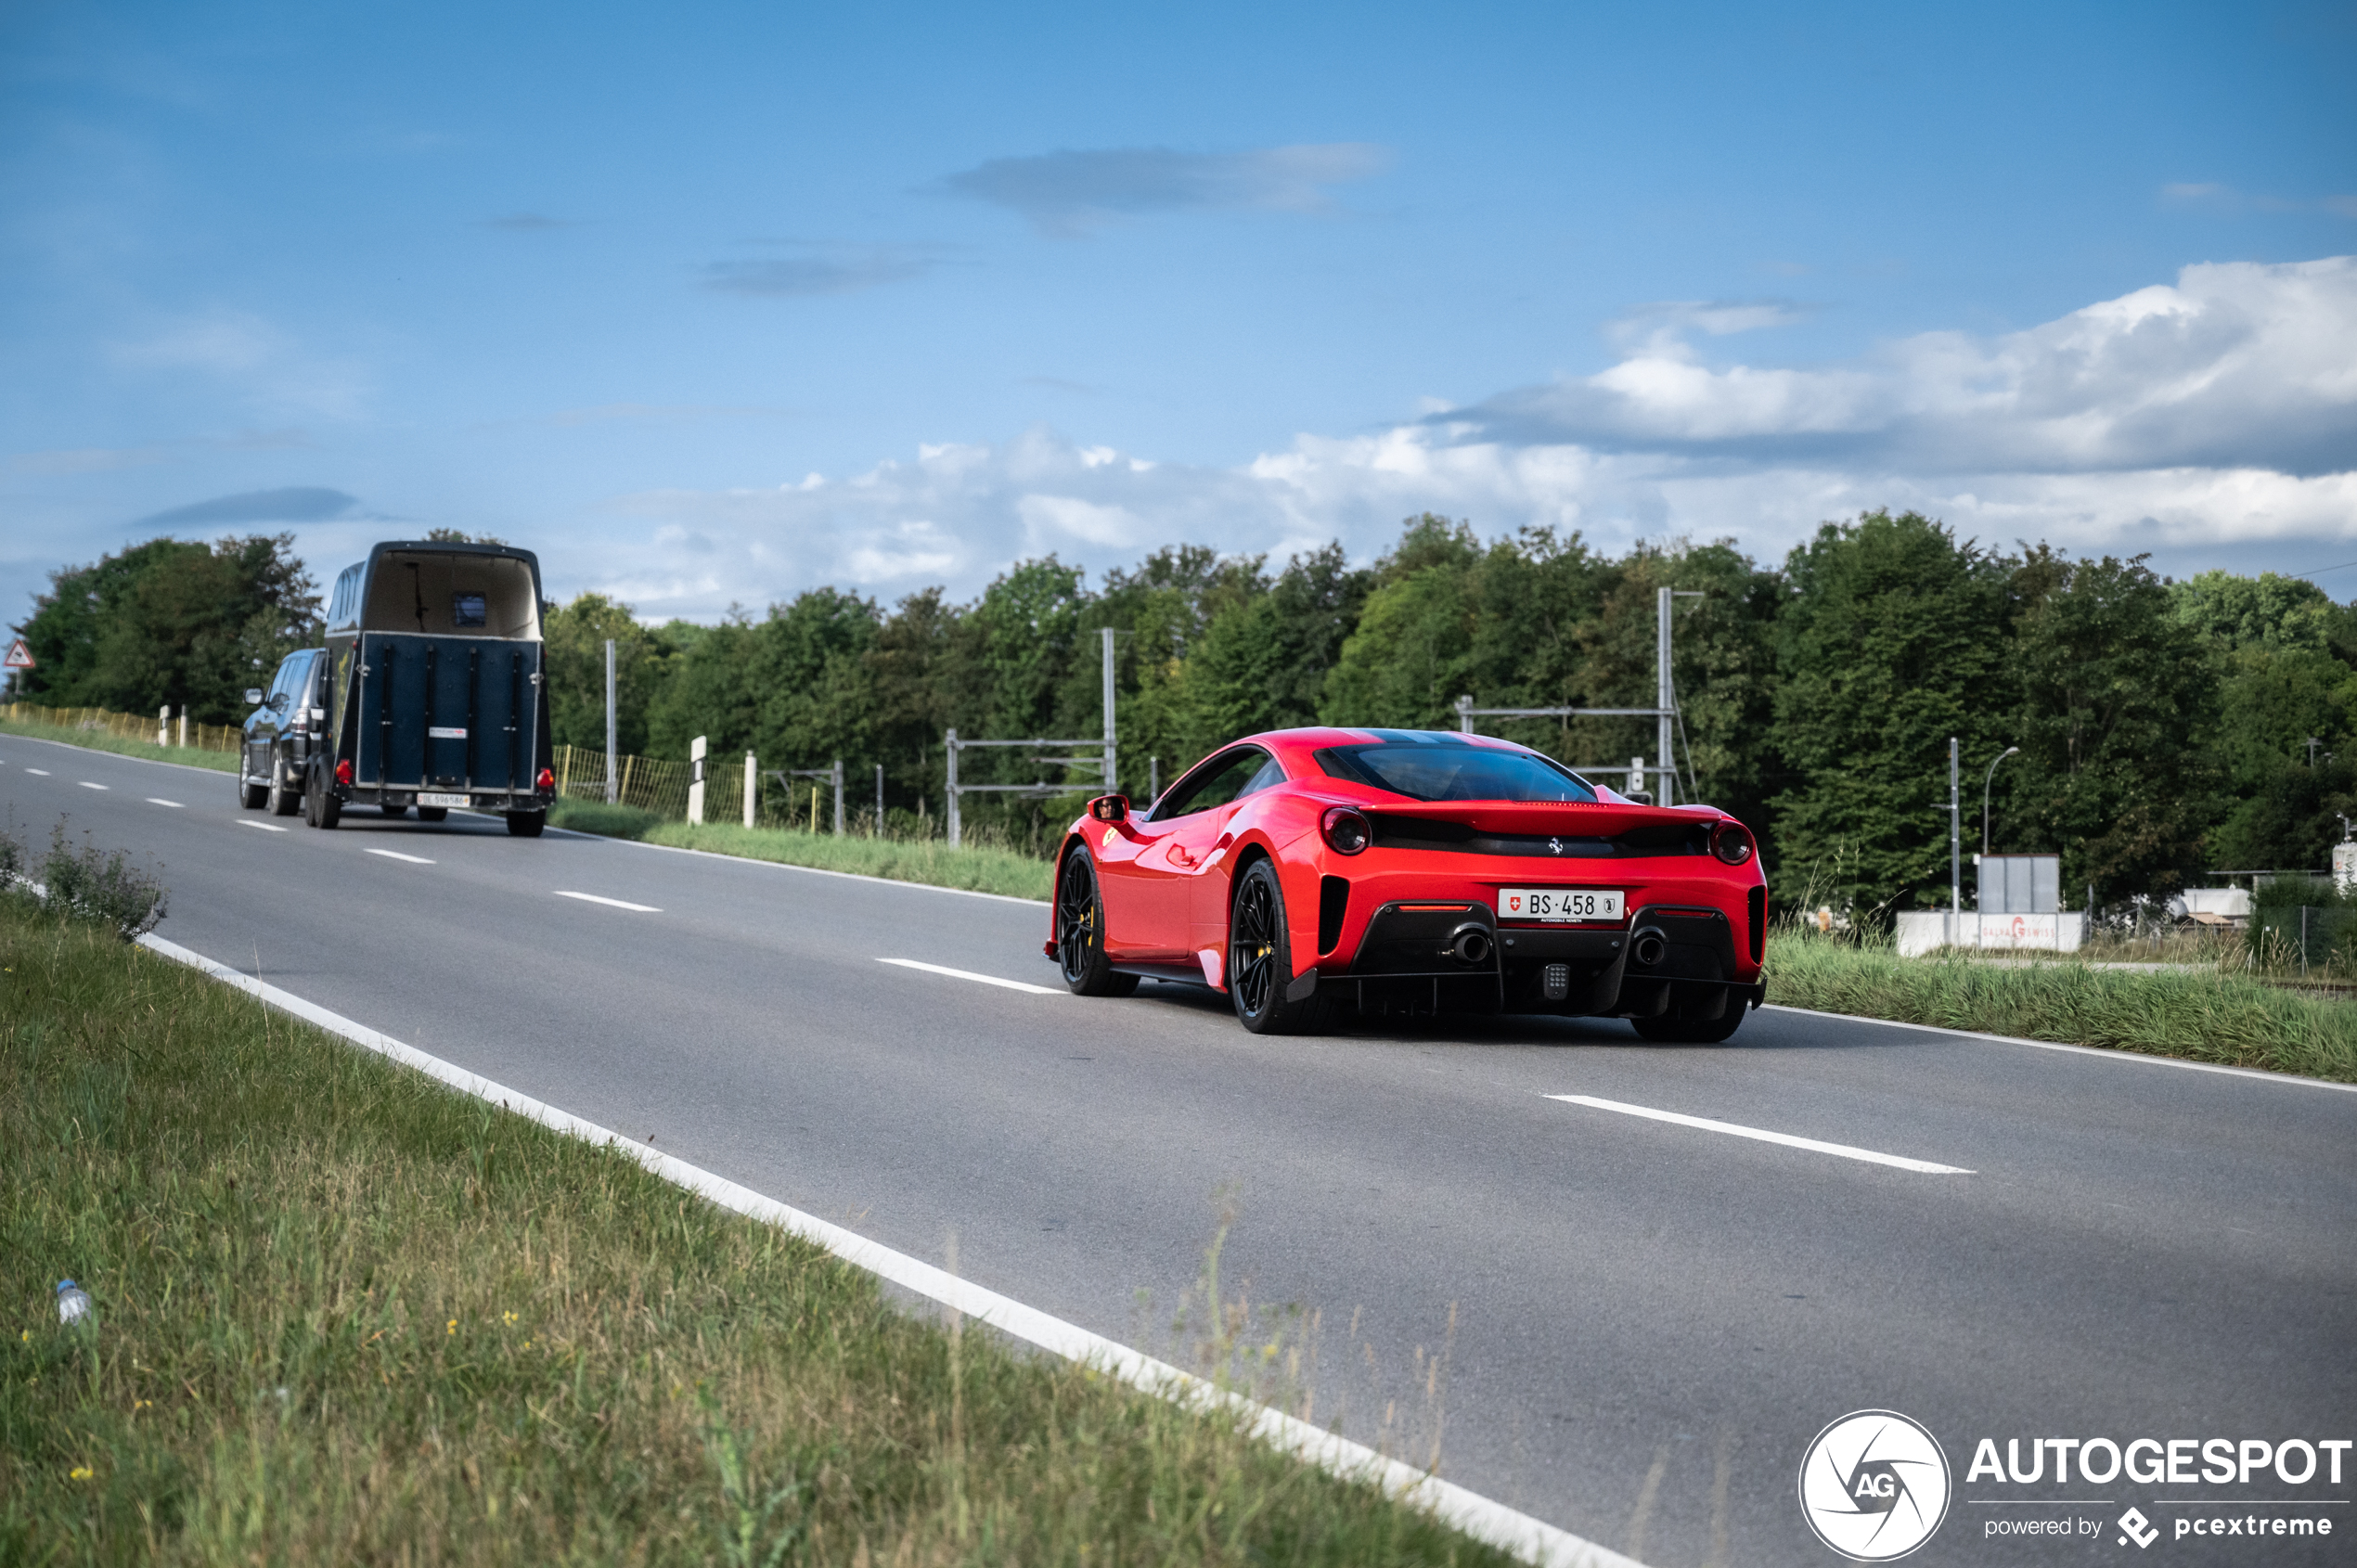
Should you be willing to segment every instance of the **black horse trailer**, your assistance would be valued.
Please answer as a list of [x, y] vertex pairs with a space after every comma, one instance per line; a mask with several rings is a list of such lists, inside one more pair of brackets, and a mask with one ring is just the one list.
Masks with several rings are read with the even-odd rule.
[[328, 704], [322, 717], [330, 745], [315, 748], [305, 790], [305, 817], [314, 827], [333, 828], [346, 804], [375, 804], [391, 816], [415, 808], [421, 820], [439, 820], [453, 807], [503, 814], [511, 834], [538, 836], [554, 796], [553, 758], [544, 680], [541, 581], [535, 554], [505, 546], [431, 542], [387, 542], [338, 576], [327, 617]]

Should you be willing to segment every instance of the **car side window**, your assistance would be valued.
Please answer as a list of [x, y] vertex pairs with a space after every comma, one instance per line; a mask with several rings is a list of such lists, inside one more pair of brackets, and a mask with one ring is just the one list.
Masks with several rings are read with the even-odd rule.
[[1256, 748], [1244, 748], [1215, 759], [1173, 788], [1153, 813], [1152, 820], [1166, 821], [1228, 804], [1255, 790], [1283, 780], [1283, 775], [1272, 757]]

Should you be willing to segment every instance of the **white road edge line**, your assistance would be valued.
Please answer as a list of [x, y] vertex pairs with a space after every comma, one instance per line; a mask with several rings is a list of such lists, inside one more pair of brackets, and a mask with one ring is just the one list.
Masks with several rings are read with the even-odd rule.
[[2357, 1093], [2357, 1085], [2319, 1079], [2304, 1075], [2204, 1062], [2113, 1047], [2095, 1047], [1955, 1029], [1769, 1003], [1761, 1009], [1786, 1012], [1801, 1016], [1942, 1035], [1956, 1037], [2085, 1055], [2095, 1058], [2228, 1075], [2289, 1086]]
[[240, 818], [237, 820], [237, 825], [257, 829], [275, 832], [286, 832], [288, 829], [282, 826]]
[[80, 787], [99, 790], [107, 790], [111, 788], [107, 785], [85, 780], [76, 781]]
[[911, 959], [890, 958], [882, 958], [878, 961], [900, 967], [1034, 995], [1065, 995], [1060, 989], [1010, 980]]
[[1977, 1174], [1967, 1169], [1898, 1156], [1862, 1149], [1583, 1095], [1557, 1094], [1546, 1098], [1587, 1107], [1903, 1169], [1923, 1174]]
[[[167, 766], [185, 771], [204, 773], [217, 778], [231, 770], [120, 753], [100, 752], [98, 749], [39, 737], [0, 732], [0, 739], [9, 739], [74, 751], [80, 755], [104, 754], [115, 761], [151, 765]], [[27, 768], [28, 772], [41, 772], [45, 770]]]
[[185, 809], [184, 803], [157, 797], [147, 797], [148, 803], [152, 803], [174, 809]]
[[1033, 1308], [493, 1082], [150, 933], [138, 938], [139, 945], [258, 998], [268, 1005], [472, 1096], [562, 1133], [627, 1154], [650, 1172], [731, 1212], [777, 1226], [869, 1272], [1067, 1359], [1088, 1365], [1150, 1394], [1198, 1410], [1232, 1413], [1260, 1440], [1346, 1480], [1369, 1484], [1429, 1512], [1440, 1522], [1542, 1568], [1642, 1568], [1634, 1560], [1276, 1410], [1264, 1407], [1112, 1341]]
[[387, 849], [378, 848], [367, 848], [365, 852], [373, 855], [418, 865], [433, 865], [437, 863], [433, 860]]
[[593, 903], [636, 912], [663, 912], [661, 908], [590, 893], [559, 890], [552, 895]]
[[1020, 904], [1041, 908], [1050, 907], [1049, 901], [892, 879], [693, 849], [553, 828], [549, 830], [631, 848], [703, 857], [748, 867], [857, 880], [892, 888]]

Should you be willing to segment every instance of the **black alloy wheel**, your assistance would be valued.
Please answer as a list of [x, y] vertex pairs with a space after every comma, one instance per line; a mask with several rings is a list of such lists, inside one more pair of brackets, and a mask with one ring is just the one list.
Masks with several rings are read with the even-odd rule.
[[1139, 976], [1114, 971], [1104, 945], [1105, 914], [1092, 861], [1085, 848], [1075, 847], [1067, 855], [1059, 874], [1055, 916], [1056, 954], [1063, 979], [1072, 994], [1092, 996], [1121, 996], [1132, 994], [1138, 987]]
[[1294, 979], [1282, 886], [1272, 863], [1264, 859], [1256, 861], [1236, 882], [1231, 907], [1226, 981], [1237, 1016], [1248, 1030], [1258, 1035], [1314, 1031], [1326, 1015], [1323, 999], [1314, 994], [1296, 1002], [1284, 996]]

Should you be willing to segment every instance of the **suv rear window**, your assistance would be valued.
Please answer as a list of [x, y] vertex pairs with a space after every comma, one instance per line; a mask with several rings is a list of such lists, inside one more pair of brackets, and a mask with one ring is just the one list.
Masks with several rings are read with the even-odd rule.
[[1487, 801], [1530, 803], [1595, 802], [1595, 790], [1564, 766], [1533, 753], [1467, 745], [1420, 743], [1404, 745], [1366, 745], [1321, 749], [1315, 754], [1328, 775], [1346, 778], [1423, 802]]

